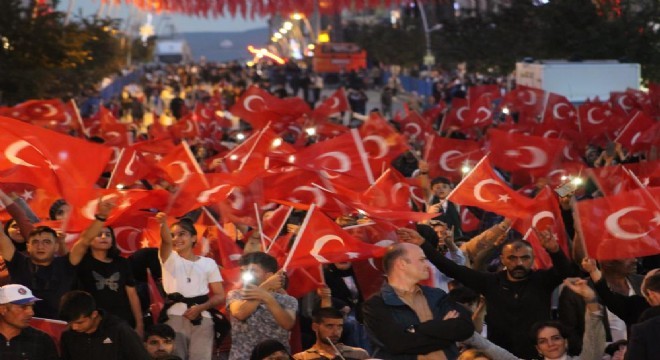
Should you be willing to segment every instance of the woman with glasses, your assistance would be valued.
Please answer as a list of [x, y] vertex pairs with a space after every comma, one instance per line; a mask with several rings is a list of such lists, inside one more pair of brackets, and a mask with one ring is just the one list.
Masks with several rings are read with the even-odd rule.
[[72, 248], [70, 254], [70, 261], [76, 267], [81, 289], [91, 294], [94, 298], [99, 308], [128, 322], [138, 333], [142, 338], [144, 329], [142, 313], [138, 296], [135, 287], [135, 281], [127, 259], [120, 256], [120, 252], [117, 247], [113, 230], [105, 222], [116, 204], [110, 200], [100, 200], [94, 220], [86, 230], [82, 232], [79, 239]]
[[[534, 325], [531, 332], [539, 355], [538, 359], [549, 360], [600, 360], [604, 352], [606, 339], [605, 330], [602, 324], [603, 309], [597, 301], [595, 291], [588, 285], [586, 280], [575, 278], [564, 279], [564, 284], [576, 293], [583, 297], [586, 303], [585, 328], [582, 352], [577, 356], [568, 356], [568, 330], [561, 323], [554, 321], [543, 322]], [[519, 360], [516, 356], [504, 349], [492, 343], [476, 333], [472, 338], [468, 339], [465, 344], [482, 351], [492, 358], [500, 360]]]

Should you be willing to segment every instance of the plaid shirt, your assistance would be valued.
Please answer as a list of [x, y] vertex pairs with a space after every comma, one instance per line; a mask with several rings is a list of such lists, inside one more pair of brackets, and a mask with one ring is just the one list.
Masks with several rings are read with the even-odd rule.
[[59, 359], [57, 351], [54, 343], [50, 336], [43, 332], [31, 327], [29, 327], [22, 330], [20, 334], [10, 340], [6, 340], [3, 334], [0, 334], [0, 359], [5, 360], [55, 360]]

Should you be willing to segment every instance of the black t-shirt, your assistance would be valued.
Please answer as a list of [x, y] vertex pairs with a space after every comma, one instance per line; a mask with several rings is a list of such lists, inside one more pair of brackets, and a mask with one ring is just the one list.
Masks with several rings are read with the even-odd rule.
[[59, 319], [58, 314], [58, 310], [61, 297], [67, 292], [73, 289], [76, 283], [76, 273], [67, 256], [56, 257], [49, 266], [42, 266], [34, 264], [29, 257], [16, 251], [11, 261], [7, 261], [7, 265], [12, 282], [23, 285], [31, 289], [34, 295], [42, 300], [35, 303], [34, 308], [35, 316], [53, 319]]
[[135, 281], [128, 261], [124, 258], [118, 257], [107, 263], [96, 259], [88, 252], [83, 258], [76, 268], [81, 287], [85, 291], [89, 292], [94, 298], [98, 307], [128, 322], [132, 326], [136, 325], [131, 309], [126, 290], [126, 286], [135, 287]]

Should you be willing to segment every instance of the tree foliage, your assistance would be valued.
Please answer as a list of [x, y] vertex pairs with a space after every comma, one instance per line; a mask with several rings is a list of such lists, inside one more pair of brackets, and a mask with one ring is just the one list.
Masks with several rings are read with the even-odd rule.
[[[457, 63], [466, 62], [471, 70], [486, 71], [491, 70], [497, 73], [507, 73], [513, 70], [516, 62], [524, 58], [581, 60], [596, 59], [610, 59], [642, 63], [642, 74], [646, 80], [660, 80], [660, 0], [620, 0], [621, 9], [614, 9], [606, 6], [617, 2], [589, 0], [552, 0], [541, 6], [531, 0], [516, 0], [496, 13], [481, 13], [473, 17], [461, 17], [444, 21], [442, 30], [431, 32], [431, 47], [437, 62], [452, 67]], [[402, 65], [421, 64], [424, 51], [424, 35], [419, 14], [409, 13], [400, 29], [396, 29], [387, 24], [368, 27], [356, 27], [347, 33], [370, 52], [370, 56], [387, 63], [396, 63]]]
[[88, 18], [64, 24], [64, 14], [56, 11], [49, 11], [31, 6], [23, 6], [21, 0], [2, 0], [0, 4], [0, 93], [2, 102], [12, 104], [32, 98], [61, 97], [65, 95], [78, 93], [81, 89], [95, 85], [104, 77], [121, 69], [124, 57], [117, 31], [118, 20]]

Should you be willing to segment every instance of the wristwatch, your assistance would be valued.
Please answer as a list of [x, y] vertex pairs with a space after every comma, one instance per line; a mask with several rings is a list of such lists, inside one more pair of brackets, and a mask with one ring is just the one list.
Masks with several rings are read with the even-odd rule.
[[406, 328], [406, 332], [413, 334], [417, 331], [416, 330], [415, 325], [411, 325]]

